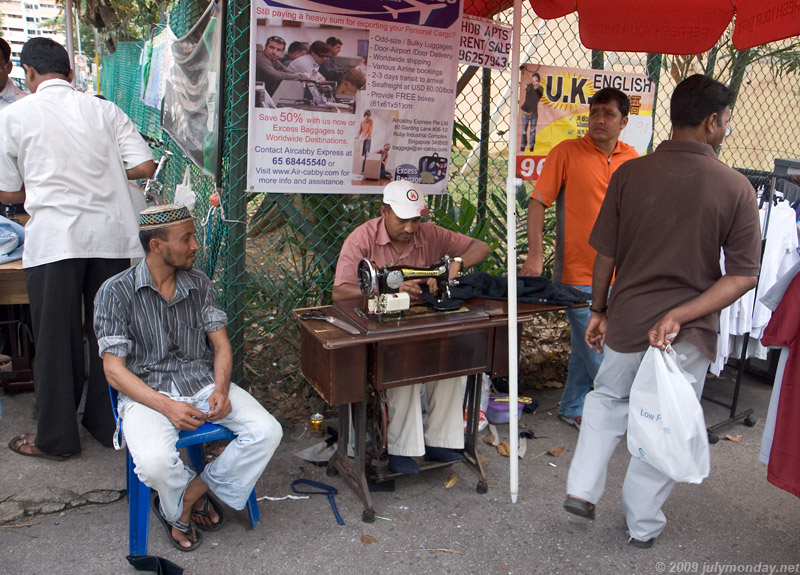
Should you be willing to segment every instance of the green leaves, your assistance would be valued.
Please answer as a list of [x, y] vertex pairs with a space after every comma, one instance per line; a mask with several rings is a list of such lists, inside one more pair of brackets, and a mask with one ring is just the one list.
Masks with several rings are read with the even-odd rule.
[[468, 150], [472, 150], [473, 146], [472, 142], [478, 142], [479, 138], [467, 125], [456, 120], [454, 121], [452, 138], [453, 140], [453, 146], [457, 146], [459, 144], [463, 145]]

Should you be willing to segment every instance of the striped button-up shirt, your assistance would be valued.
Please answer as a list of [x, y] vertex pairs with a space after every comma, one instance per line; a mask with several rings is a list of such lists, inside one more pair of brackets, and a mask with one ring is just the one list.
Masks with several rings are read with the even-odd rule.
[[215, 291], [211, 282], [203, 273], [195, 270], [176, 272], [176, 293], [169, 303], [155, 287], [145, 259], [135, 266], [107, 280], [96, 295], [94, 321], [101, 357], [106, 353], [126, 358], [126, 367], [153, 389], [170, 395], [191, 396], [214, 382], [214, 354], [205, 335], [225, 327], [228, 316], [218, 307]]

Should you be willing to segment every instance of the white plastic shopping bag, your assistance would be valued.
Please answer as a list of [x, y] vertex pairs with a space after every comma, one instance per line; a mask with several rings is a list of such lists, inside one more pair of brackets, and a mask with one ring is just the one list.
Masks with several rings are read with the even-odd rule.
[[630, 453], [651, 465], [677, 482], [700, 483], [709, 475], [710, 463], [707, 433], [702, 408], [690, 381], [692, 377], [681, 370], [677, 364], [675, 352], [670, 348], [666, 352], [651, 346], [642, 360], [630, 392], [627, 442]]
[[191, 185], [190, 172], [189, 166], [187, 166], [185, 171], [183, 180], [181, 184], [176, 185], [174, 196], [174, 202], [177, 204], [184, 204], [191, 213], [193, 211], [196, 203], [196, 197]]

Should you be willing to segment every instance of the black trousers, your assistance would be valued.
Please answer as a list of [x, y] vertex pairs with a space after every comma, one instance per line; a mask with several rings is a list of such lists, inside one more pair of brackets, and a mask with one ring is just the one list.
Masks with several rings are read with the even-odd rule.
[[76, 412], [81, 399], [86, 368], [83, 341], [83, 325], [88, 342], [88, 391], [82, 423], [104, 446], [111, 446], [115, 425], [93, 325], [95, 295], [104, 281], [129, 267], [129, 259], [92, 259], [69, 259], [26, 269], [26, 282], [31, 311], [35, 346], [34, 371], [37, 419], [36, 447], [49, 454], [73, 454], [81, 451]]

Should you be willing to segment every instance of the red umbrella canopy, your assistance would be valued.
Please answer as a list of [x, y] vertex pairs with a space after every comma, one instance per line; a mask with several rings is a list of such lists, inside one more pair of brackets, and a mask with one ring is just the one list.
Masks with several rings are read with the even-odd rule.
[[[579, 28], [581, 41], [587, 48], [631, 52], [655, 52], [677, 54], [695, 54], [710, 50], [725, 31], [733, 16], [734, 11], [730, 0], [670, 0], [655, 2], [643, 2], [635, 0], [616, 0], [611, 10], [609, 1], [581, 0], [578, 6]], [[536, 0], [532, 0], [535, 12]]]
[[[561, 17], [574, 11], [578, 13], [581, 42], [589, 49], [637, 52], [651, 52], [675, 54], [693, 54], [705, 52], [714, 46], [736, 15], [733, 39], [734, 46], [740, 50], [795, 36], [800, 35], [800, 0], [665, 0], [650, 3], [639, 0], [529, 0], [534, 11], [540, 18], [549, 19]], [[512, 6], [514, 0], [465, 0], [464, 11], [469, 14], [489, 17]]]
[[485, 18], [490, 18], [496, 14], [514, 6], [514, 0], [464, 0], [464, 13]]
[[737, 0], [736, 5], [736, 21], [733, 37], [734, 46], [741, 50], [774, 41], [800, 35], [800, 0]]

